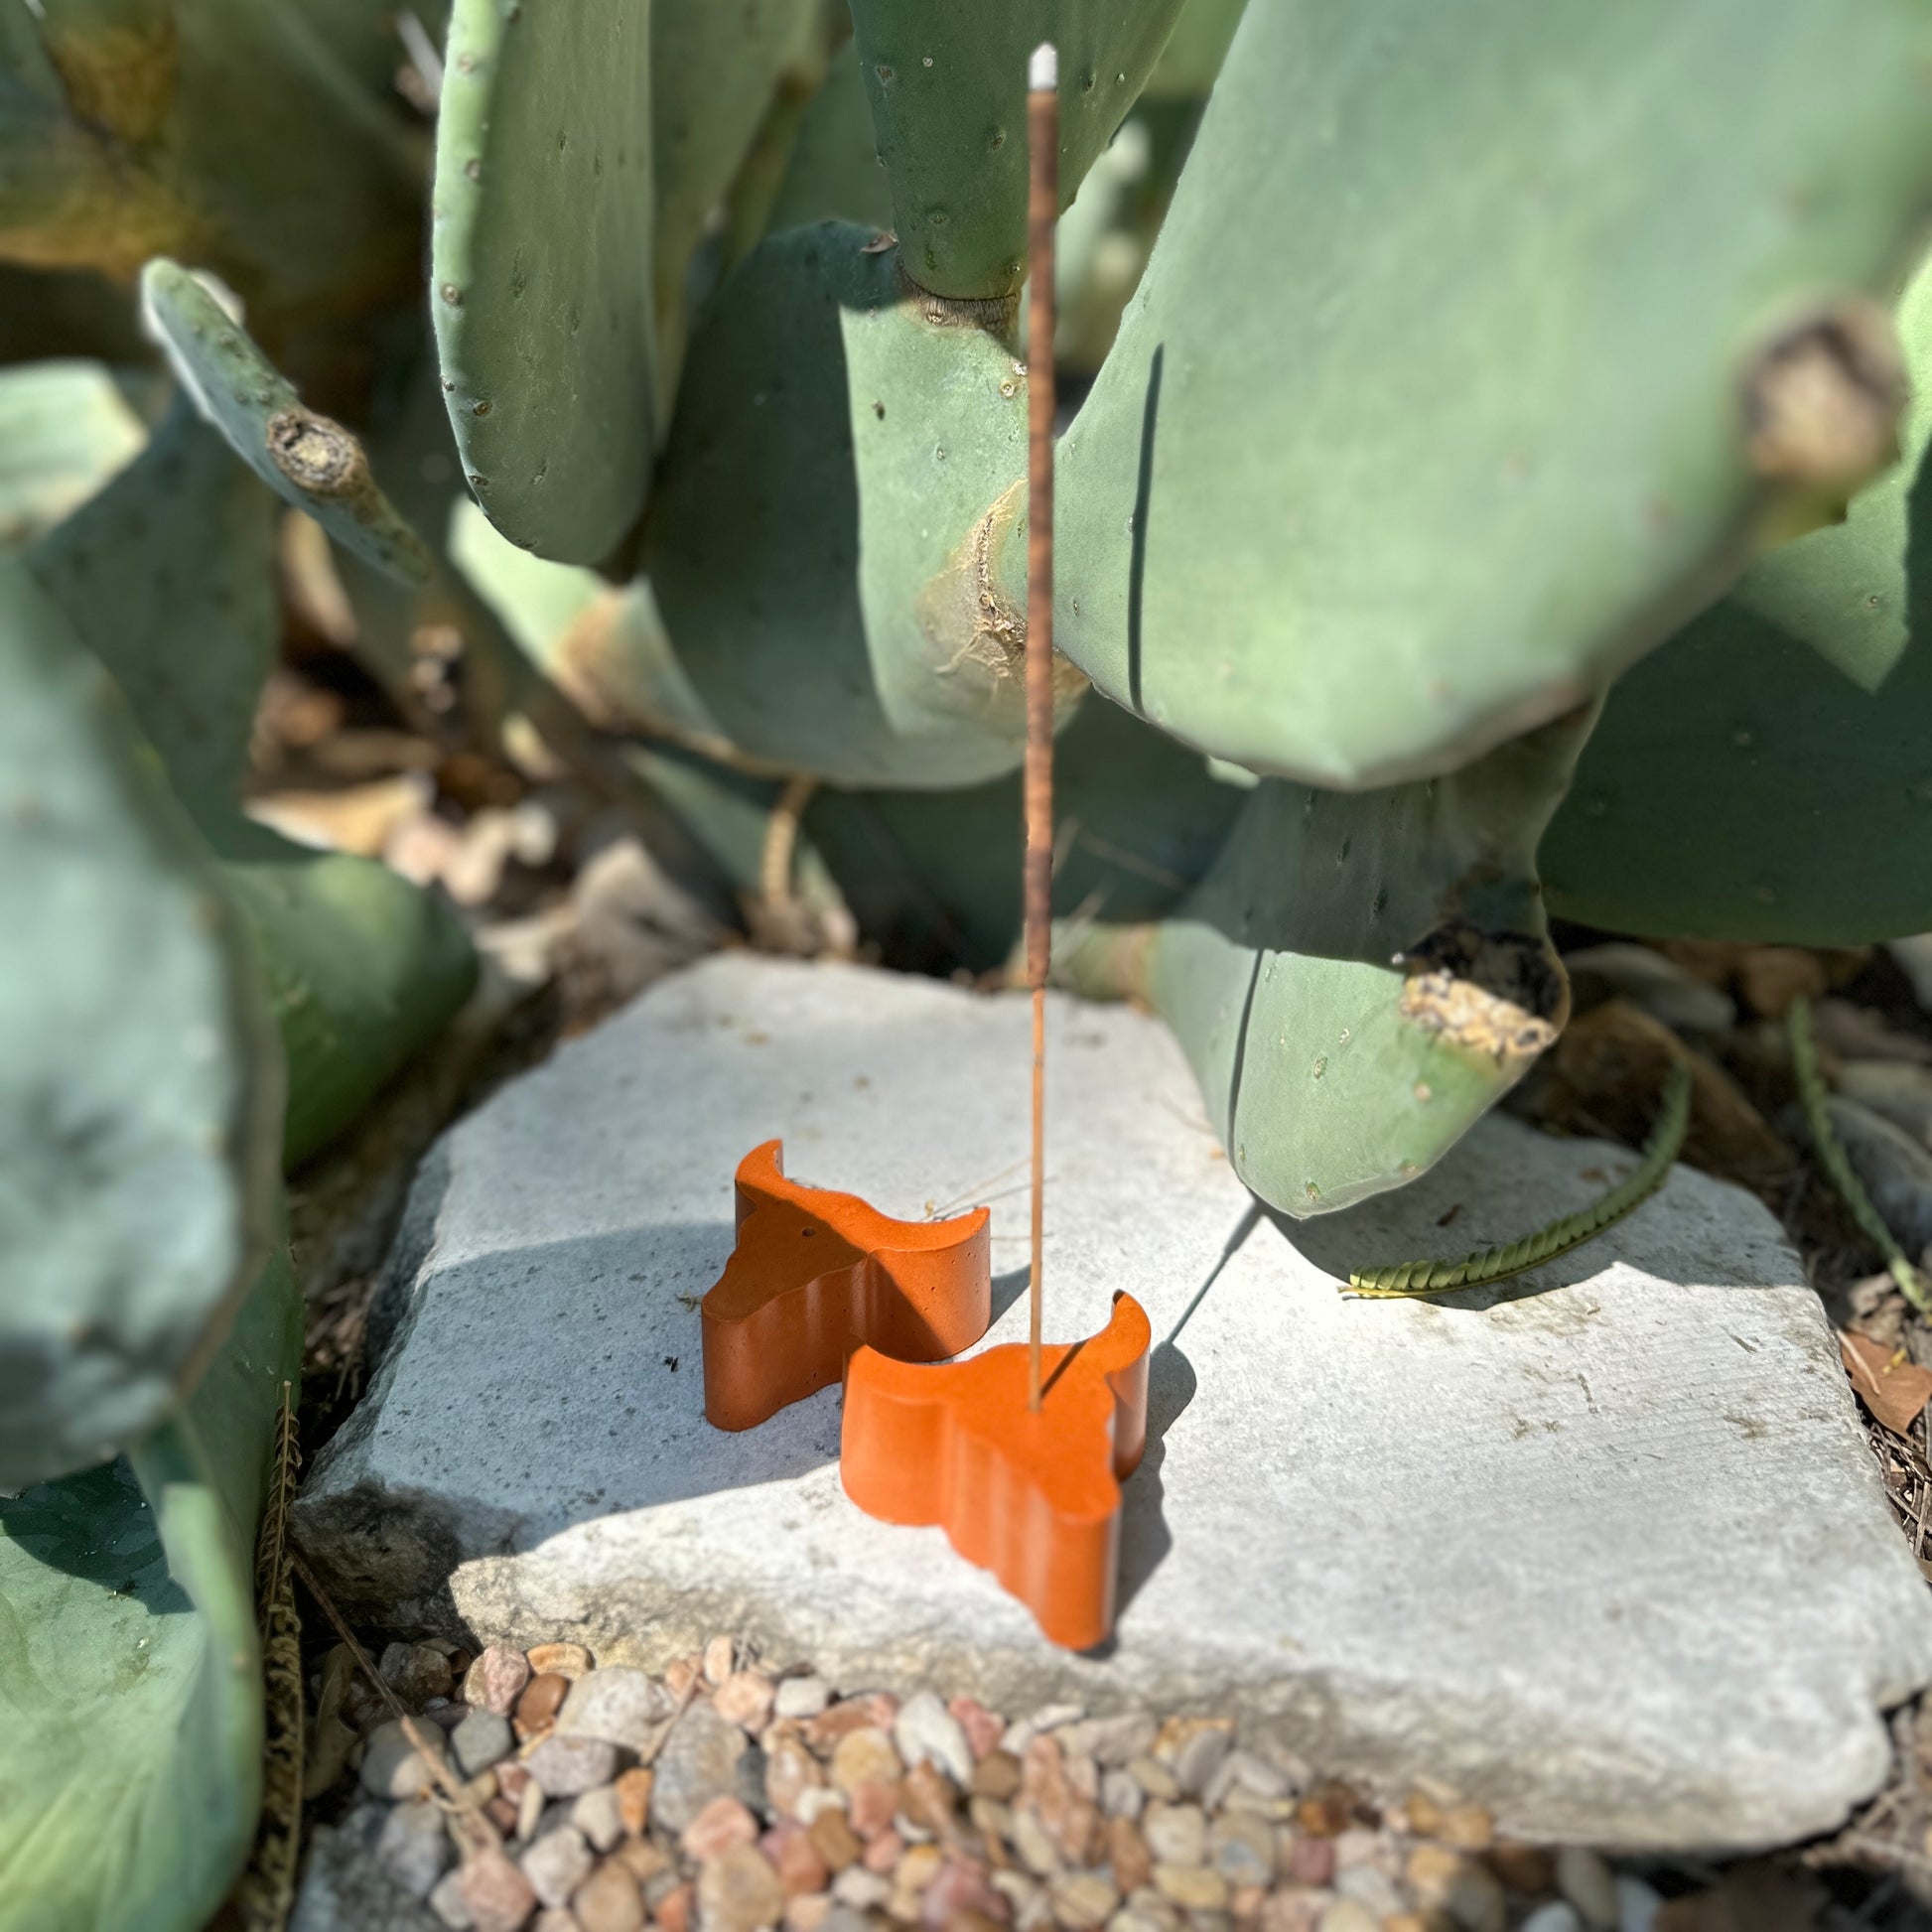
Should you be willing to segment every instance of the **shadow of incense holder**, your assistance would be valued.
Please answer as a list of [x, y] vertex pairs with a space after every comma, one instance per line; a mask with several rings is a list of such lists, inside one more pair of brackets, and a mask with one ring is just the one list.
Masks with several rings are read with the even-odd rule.
[[1131, 1296], [1120, 1293], [1107, 1327], [1087, 1340], [1044, 1348], [1041, 1408], [1028, 1408], [1028, 1348], [1005, 1344], [963, 1361], [919, 1366], [862, 1347], [847, 1368], [840, 1470], [847, 1493], [866, 1513], [893, 1523], [942, 1526], [958, 1554], [986, 1570], [1032, 1610], [1048, 1640], [1070, 1649], [1086, 1649], [1107, 1639], [1114, 1620], [1123, 1481], [1138, 1466], [1145, 1446], [1151, 1332], [1147, 1314]]
[[723, 1274], [701, 1302], [705, 1415], [715, 1427], [736, 1432], [756, 1427], [780, 1410], [839, 1380], [854, 1349], [866, 1343], [898, 1360], [935, 1363], [982, 1338], [992, 1320], [989, 1209], [934, 1222], [893, 1220], [853, 1194], [802, 1185], [784, 1177], [781, 1143], [773, 1139], [748, 1154], [736, 1172], [737, 1241]]

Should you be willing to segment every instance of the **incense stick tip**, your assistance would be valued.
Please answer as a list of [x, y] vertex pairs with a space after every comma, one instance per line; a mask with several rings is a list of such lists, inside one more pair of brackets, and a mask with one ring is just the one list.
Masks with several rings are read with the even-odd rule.
[[1057, 87], [1057, 55], [1054, 43], [1042, 42], [1031, 54], [1028, 69], [1028, 83], [1030, 91], [1055, 91]]

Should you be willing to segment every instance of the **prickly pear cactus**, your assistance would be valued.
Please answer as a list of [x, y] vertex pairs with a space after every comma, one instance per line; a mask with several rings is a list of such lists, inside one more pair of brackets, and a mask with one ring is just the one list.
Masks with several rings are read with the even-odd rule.
[[145, 429], [119, 388], [100, 364], [74, 359], [45, 362], [0, 373], [0, 548], [14, 548], [49, 529], [93, 493], [141, 451]]
[[0, 852], [0, 1029], [10, 1043], [1, 1075], [0, 1244], [8, 1254], [9, 1291], [0, 1310], [0, 1488], [12, 1489], [96, 1463], [161, 1421], [205, 1367], [265, 1260], [278, 1185], [282, 1061], [249, 940], [196, 835], [129, 721], [120, 696], [24, 564], [0, 558], [0, 771], [10, 832]]
[[83, 641], [114, 674], [181, 800], [221, 865], [222, 885], [249, 927], [279, 1024], [289, 1071], [283, 1149], [291, 1167], [345, 1130], [380, 1088], [441, 1029], [474, 987], [477, 965], [470, 941], [451, 910], [378, 863], [301, 848], [242, 817], [237, 802], [251, 723], [275, 643], [275, 500], [183, 396], [145, 451], [102, 491], [30, 549], [26, 560]]
[[[1449, 769], [1599, 687], [1742, 563], [1755, 533], [1782, 505], [1848, 491], [1889, 458], [1901, 390], [1872, 307], [1914, 240], [1932, 177], [1932, 128], [1916, 78], [1932, 56], [1932, 14], [1913, 0], [1707, 0], [1598, 9], [1500, 0], [1449, 10], [1419, 0], [1340, 7], [1249, 0], [1144, 279], [1101, 374], [1060, 448], [1056, 642], [1100, 689], [1190, 745], [1259, 770], [1349, 788]], [[1721, 128], [1702, 108], [1708, 74], [1748, 70], [1752, 110]]]
[[[767, 239], [725, 285], [695, 340], [645, 537], [644, 566], [676, 659], [715, 736], [759, 760], [849, 784], [944, 786], [975, 782], [1018, 765], [1024, 741], [1024, 601], [1013, 588], [1024, 566], [1025, 373], [1008, 339], [1012, 306], [946, 304], [909, 285], [890, 244], [852, 224], [826, 223]], [[1062, 699], [1076, 703], [1081, 681], [1068, 679]]]
[[452, 428], [466, 476], [483, 509], [512, 542], [564, 563], [599, 563], [623, 539], [644, 504], [657, 430], [652, 283], [653, 229], [650, 0], [579, 0], [569, 7], [504, 0], [454, 0], [438, 129], [432, 214], [430, 302]]
[[1573, 918], [1648, 934], [1850, 945], [1932, 927], [1932, 267], [1920, 267], [1899, 309], [1899, 327], [1915, 380], [1902, 462], [1852, 504], [1846, 522], [1808, 534], [1761, 559], [1718, 602], [1617, 683], [1580, 765], [1577, 786], [1551, 825], [1541, 855], [1553, 910]]
[[908, 271], [924, 289], [953, 298], [982, 299], [1014, 295], [1024, 279], [1027, 162], [1025, 79], [1028, 55], [1043, 39], [1056, 43], [1061, 77], [1059, 187], [1062, 207], [1072, 202], [1087, 171], [1134, 103], [1180, 11], [1179, 0], [999, 0], [971, 8], [934, 7], [919, 0], [853, 0], [856, 47], [872, 105], [880, 155], [891, 181], [899, 242]]
[[1547, 935], [1533, 863], [1537, 839], [1567, 785], [1592, 719], [1588, 709], [1509, 744], [1451, 776], [1352, 795], [1276, 781], [1260, 782], [1203, 885], [1162, 924], [1069, 932], [1059, 970], [1077, 988], [1149, 999], [1188, 1053], [1208, 1111], [1238, 1174], [1266, 1202], [1294, 1216], [1325, 1213], [1402, 1184], [1434, 1164], [1527, 1069], [1568, 1018], [1568, 986]]

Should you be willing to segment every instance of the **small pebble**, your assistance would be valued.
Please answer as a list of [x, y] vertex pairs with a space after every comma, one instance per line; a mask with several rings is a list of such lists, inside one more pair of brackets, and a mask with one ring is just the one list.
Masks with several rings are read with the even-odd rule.
[[[358, 1776], [364, 1790], [374, 1796], [394, 1801], [404, 1801], [420, 1797], [433, 1788], [434, 1772], [405, 1733], [398, 1720], [379, 1725], [367, 1738]], [[423, 1732], [437, 1760], [446, 1761], [441, 1733], [432, 1729]]]
[[466, 1860], [459, 1871], [459, 1889], [463, 1904], [468, 1908], [474, 1932], [520, 1932], [537, 1904], [536, 1893], [524, 1873], [504, 1854], [490, 1849]]
[[774, 1705], [774, 1688], [770, 1680], [759, 1671], [742, 1670], [732, 1674], [715, 1692], [712, 1704], [719, 1715], [754, 1734], [761, 1731], [770, 1719]]
[[530, 1932], [583, 1932], [583, 1928], [573, 1912], [566, 1907], [548, 1907], [539, 1911], [531, 1925]]
[[479, 1653], [463, 1680], [462, 1696], [470, 1706], [506, 1718], [512, 1713], [532, 1674], [528, 1661], [522, 1652], [505, 1645], [491, 1644]]
[[732, 1846], [755, 1844], [759, 1836], [758, 1823], [748, 1808], [734, 1796], [719, 1796], [705, 1806], [685, 1829], [680, 1838], [680, 1846], [687, 1856], [701, 1863], [717, 1858]]
[[581, 1794], [571, 1807], [571, 1823], [600, 1854], [613, 1851], [627, 1832], [617, 1787], [613, 1785], [600, 1785]]
[[586, 1736], [567, 1736], [553, 1733], [536, 1744], [523, 1760], [532, 1778], [550, 1798], [573, 1798], [600, 1785], [612, 1782], [617, 1772], [618, 1752], [614, 1744]]
[[1506, 1897], [1495, 1875], [1477, 1861], [1439, 1844], [1419, 1844], [1411, 1851], [1403, 1872], [1410, 1892], [1422, 1910], [1444, 1913], [1465, 1932], [1503, 1932], [1507, 1916]]
[[781, 1818], [795, 1818], [800, 1799], [806, 1792], [823, 1786], [824, 1775], [818, 1763], [796, 1738], [780, 1738], [767, 1753], [763, 1773], [765, 1802]]
[[829, 1808], [810, 1821], [805, 1828], [810, 1842], [831, 1872], [837, 1873], [857, 1863], [863, 1854], [863, 1845], [851, 1828], [843, 1813]]
[[934, 1763], [958, 1785], [967, 1785], [973, 1777], [976, 1760], [962, 1725], [929, 1690], [912, 1696], [901, 1705], [895, 1722], [892, 1738], [902, 1761], [909, 1766], [925, 1761]]
[[1108, 1817], [1138, 1819], [1147, 1803], [1145, 1793], [1125, 1769], [1110, 1769], [1103, 1774], [1100, 1798], [1102, 1810]]
[[487, 1709], [472, 1709], [450, 1734], [450, 1749], [465, 1777], [474, 1778], [509, 1755], [514, 1745], [509, 1724], [505, 1718]]
[[546, 1805], [546, 1794], [533, 1778], [526, 1783], [517, 1802], [515, 1836], [518, 1841], [526, 1843], [536, 1836]]
[[1616, 1932], [1652, 1932], [1662, 1907], [1662, 1899], [1658, 1893], [1642, 1880], [1626, 1875], [1618, 1875], [1615, 1881], [1617, 1908]]
[[463, 1896], [461, 1871], [449, 1870], [437, 1883], [429, 1894], [428, 1903], [432, 1913], [452, 1932], [471, 1932], [473, 1921], [470, 1909]]
[[715, 1635], [707, 1644], [702, 1655], [702, 1671], [706, 1680], [715, 1687], [723, 1684], [733, 1671], [735, 1655], [735, 1642], [729, 1635]]
[[431, 1645], [394, 1642], [385, 1647], [378, 1665], [378, 1673], [404, 1705], [418, 1711], [432, 1698], [448, 1698], [454, 1687], [448, 1656]]
[[652, 1903], [654, 1922], [661, 1932], [688, 1932], [695, 1901], [695, 1887], [687, 1881], [670, 1888]]
[[867, 1779], [848, 1792], [848, 1815], [852, 1828], [863, 1838], [872, 1839], [889, 1828], [897, 1814], [899, 1785], [885, 1779]]
[[426, 1899], [453, 1861], [455, 1852], [438, 1807], [424, 1798], [397, 1805], [385, 1819], [375, 1847], [375, 1859], [383, 1870], [412, 1897]]
[[862, 1856], [861, 1863], [866, 1869], [885, 1875], [892, 1874], [905, 1849], [904, 1842], [894, 1832], [888, 1830], [881, 1833], [868, 1844]]
[[597, 1866], [573, 1894], [571, 1905], [583, 1932], [641, 1932], [647, 1916], [636, 1880], [621, 1863], [609, 1859]]
[[658, 1731], [675, 1711], [675, 1700], [658, 1680], [639, 1670], [618, 1667], [592, 1671], [571, 1685], [555, 1720], [559, 1734], [589, 1736], [637, 1752], [655, 1744]]
[[831, 1778], [836, 1787], [849, 1793], [859, 1784], [872, 1781], [897, 1782], [903, 1770], [903, 1764], [891, 1739], [883, 1729], [867, 1727], [853, 1731], [839, 1740], [832, 1757]]
[[1023, 1768], [1019, 1759], [1000, 1746], [980, 1759], [976, 1765], [968, 1787], [973, 1795], [1003, 1802], [1011, 1799], [1021, 1788]]
[[1165, 1801], [1177, 1800], [1181, 1795], [1179, 1786], [1173, 1774], [1163, 1764], [1150, 1755], [1133, 1759], [1126, 1768], [1148, 1798]]
[[589, 1674], [593, 1667], [591, 1653], [584, 1645], [561, 1642], [535, 1646], [525, 1654], [531, 1671], [534, 1675], [557, 1675], [573, 1682]]
[[651, 1822], [672, 1833], [680, 1833], [715, 1796], [737, 1795], [740, 1765], [749, 1747], [745, 1732], [719, 1716], [708, 1703], [700, 1702], [688, 1708], [672, 1726], [654, 1764], [655, 1781], [651, 1799]]
[[513, 1730], [518, 1738], [526, 1740], [551, 1728], [570, 1689], [570, 1680], [556, 1674], [534, 1676], [519, 1697], [512, 1718]]
[[1180, 1863], [1157, 1863], [1154, 1869], [1154, 1883], [1161, 1893], [1185, 1909], [1193, 1911], [1220, 1911], [1228, 1904], [1229, 1886], [1220, 1873], [1204, 1865]]
[[[1207, 1861], [1237, 1889], [1246, 1886], [1266, 1886], [1275, 1876], [1275, 1833], [1265, 1820], [1238, 1813], [1228, 1813], [1215, 1820], [1207, 1832]], [[1403, 1901], [1390, 1890], [1393, 1901], [1385, 1910], [1399, 1910]]]
[[1584, 1921], [1575, 1907], [1566, 1900], [1556, 1900], [1539, 1907], [1523, 1920], [1518, 1932], [1585, 1932]]
[[641, 1836], [647, 1824], [655, 1773], [649, 1767], [635, 1767], [621, 1773], [613, 1786], [618, 1805], [621, 1824], [625, 1835], [633, 1838]]
[[[837, 1908], [829, 1896], [821, 1894], [788, 1896], [782, 1922], [783, 1932], [824, 1932]], [[865, 1921], [857, 1920], [858, 1926], [864, 1932]]]
[[522, 1869], [540, 1902], [553, 1906], [565, 1904], [576, 1887], [589, 1875], [594, 1863], [593, 1856], [581, 1833], [568, 1825], [539, 1836], [521, 1855]]
[[824, 1891], [830, 1881], [830, 1870], [804, 1828], [787, 1820], [762, 1835], [759, 1841], [759, 1848], [778, 1874], [781, 1888], [788, 1898]]
[[1318, 1921], [1319, 1932], [1381, 1932], [1381, 1918], [1362, 1904], [1350, 1898], [1340, 1898], [1326, 1908]]
[[1596, 1853], [1584, 1848], [1561, 1848], [1556, 1855], [1556, 1883], [1564, 1898], [1574, 1906], [1590, 1932], [1611, 1932], [1618, 1922], [1618, 1903], [1615, 1882], [1607, 1864]]
[[1297, 1884], [1311, 1888], [1327, 1887], [1335, 1873], [1336, 1858], [1333, 1839], [1299, 1834], [1293, 1841], [1287, 1863], [1288, 1876]]
[[892, 1887], [889, 1880], [856, 1864], [839, 1873], [831, 1888], [833, 1899], [857, 1911], [864, 1912], [883, 1907], [892, 1895]]
[[697, 1883], [698, 1916], [706, 1932], [758, 1932], [758, 1928], [774, 1925], [783, 1913], [785, 1899], [775, 1870], [753, 1845], [734, 1845], [702, 1865]]
[[1192, 1805], [1173, 1805], [1157, 1802], [1147, 1806], [1139, 1822], [1142, 1834], [1158, 1863], [1196, 1864], [1204, 1862], [1206, 1844], [1205, 1820], [1199, 1808]]
[[1371, 1864], [1357, 1864], [1339, 1872], [1335, 1879], [1336, 1892], [1365, 1906], [1378, 1920], [1401, 1912], [1406, 1904], [1403, 1896], [1389, 1876]]
[[1235, 1727], [1230, 1720], [1173, 1718], [1161, 1726], [1151, 1754], [1172, 1771], [1183, 1794], [1198, 1797], [1232, 1747]]
[[1132, 1821], [1123, 1817], [1110, 1821], [1107, 1831], [1107, 1855], [1117, 1884], [1122, 1891], [1132, 1893], [1152, 1884], [1154, 1860], [1144, 1837]]
[[781, 1719], [804, 1720], [815, 1717], [826, 1709], [830, 1699], [829, 1688], [824, 1679], [814, 1674], [783, 1679], [775, 1687], [773, 1708], [776, 1716]]
[[1006, 1726], [1003, 1719], [971, 1697], [960, 1696], [950, 1700], [947, 1705], [948, 1712], [961, 1725], [976, 1759], [983, 1758], [997, 1746]]

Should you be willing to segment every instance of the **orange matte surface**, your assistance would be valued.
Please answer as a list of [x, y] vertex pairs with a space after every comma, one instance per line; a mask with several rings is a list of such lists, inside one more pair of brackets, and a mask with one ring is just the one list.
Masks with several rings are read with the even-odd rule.
[[855, 1352], [847, 1371], [841, 1468], [845, 1489], [862, 1510], [891, 1523], [943, 1526], [955, 1549], [1030, 1606], [1049, 1640], [1070, 1649], [1085, 1649], [1107, 1638], [1114, 1620], [1122, 1481], [1138, 1466], [1145, 1445], [1151, 1324], [1137, 1301], [1117, 1293], [1108, 1327], [1083, 1342], [1043, 1349], [1043, 1398], [1037, 1413], [1027, 1407], [1028, 1350], [1022, 1343], [996, 1347], [963, 1362], [913, 1366], [871, 1347]]
[[988, 1208], [933, 1223], [893, 1220], [852, 1194], [802, 1185], [783, 1175], [781, 1143], [773, 1139], [747, 1155], [736, 1175], [738, 1239], [726, 1269], [701, 1304], [705, 1414], [720, 1429], [743, 1431], [840, 1379], [852, 1349], [865, 1342], [908, 1362], [932, 1362], [957, 1353], [982, 1338], [992, 1318]]

